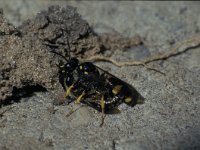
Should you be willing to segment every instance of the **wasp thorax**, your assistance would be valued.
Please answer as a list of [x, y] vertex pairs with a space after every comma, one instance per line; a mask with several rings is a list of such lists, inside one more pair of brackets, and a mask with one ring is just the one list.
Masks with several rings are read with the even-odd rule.
[[86, 75], [90, 74], [94, 74], [98, 73], [98, 71], [94, 65], [90, 62], [86, 62], [81, 64], [80, 64], [78, 69], [80, 74], [81, 73], [82, 73]]

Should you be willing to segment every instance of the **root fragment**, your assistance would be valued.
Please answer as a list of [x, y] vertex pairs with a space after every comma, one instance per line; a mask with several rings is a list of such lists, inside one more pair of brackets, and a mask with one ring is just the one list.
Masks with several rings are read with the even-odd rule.
[[198, 37], [193, 37], [191, 38], [178, 43], [167, 52], [162, 54], [157, 54], [150, 57], [148, 57], [142, 60], [136, 61], [129, 61], [119, 62], [109, 57], [108, 57], [101, 55], [95, 55], [85, 60], [95, 62], [100, 61], [104, 61], [109, 62], [115, 65], [116, 66], [120, 67], [125, 66], [137, 66], [141, 65], [146, 68], [150, 70], [153, 70], [164, 75], [166, 74], [161, 71], [160, 71], [157, 69], [151, 67], [147, 65], [148, 63], [161, 60], [165, 60], [171, 57], [179, 55], [188, 51], [189, 50], [196, 48], [200, 46], [200, 37], [196, 36]]

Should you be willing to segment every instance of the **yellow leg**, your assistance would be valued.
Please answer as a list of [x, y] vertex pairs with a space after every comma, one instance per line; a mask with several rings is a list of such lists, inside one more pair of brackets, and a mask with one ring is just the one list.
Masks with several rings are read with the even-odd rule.
[[104, 95], [103, 97], [102, 95], [101, 101], [101, 105], [102, 113], [104, 113], [105, 107]]
[[105, 104], [104, 97], [103, 95], [101, 99], [101, 103], [102, 115], [102, 121], [100, 125], [100, 127], [102, 127], [104, 123], [105, 115]]
[[84, 90], [81, 95], [76, 99], [75, 103], [78, 104], [79, 104], [82, 98], [85, 94]]
[[66, 98], [70, 95], [71, 91], [72, 87], [73, 89], [73, 83], [71, 86], [67, 88], [67, 90], [65, 94], [65, 98]]

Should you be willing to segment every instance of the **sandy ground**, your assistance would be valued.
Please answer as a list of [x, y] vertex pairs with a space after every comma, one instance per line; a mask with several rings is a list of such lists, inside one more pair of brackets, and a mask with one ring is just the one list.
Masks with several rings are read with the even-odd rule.
[[[104, 126], [100, 129], [101, 114], [90, 107], [84, 106], [79, 109], [69, 117], [66, 116], [71, 106], [52, 106], [52, 96], [47, 92], [36, 92], [33, 96], [26, 98], [22, 98], [20, 102], [0, 108], [0, 113], [10, 107], [13, 108], [3, 114], [0, 119], [0, 149], [106, 149], [110, 149], [114, 150], [123, 149], [200, 149], [200, 93], [200, 48], [198, 47], [181, 54], [162, 61], [158, 61], [150, 64], [166, 73], [166, 77], [160, 74], [140, 66], [126, 66], [119, 68], [109, 63], [103, 62], [95, 63], [98, 65], [131, 84], [135, 86], [146, 99], [146, 103], [132, 108], [122, 104], [119, 108], [122, 113], [113, 115], [107, 115]], [[30, 1], [22, 0], [15, 1], [15, 0], [6, 1], [0, 0], [0, 7], [3, 8], [5, 17], [13, 24], [17, 26], [21, 25], [26, 19], [34, 17], [36, 13], [48, 8], [48, 6], [57, 4], [63, 6], [67, 4], [75, 6], [84, 19], [87, 20], [97, 33], [109, 33], [118, 32], [125, 36], [129, 37], [140, 35], [144, 40], [144, 45], [128, 49], [125, 52], [119, 49], [114, 52], [112, 56], [114, 59], [121, 60], [141, 59], [159, 52], [165, 52], [174, 44], [185, 39], [198, 35], [200, 30], [200, 2], [194, 2], [112, 2], [68, 1], [60, 1], [34, 0]], [[53, 107], [56, 111], [51, 111]]]

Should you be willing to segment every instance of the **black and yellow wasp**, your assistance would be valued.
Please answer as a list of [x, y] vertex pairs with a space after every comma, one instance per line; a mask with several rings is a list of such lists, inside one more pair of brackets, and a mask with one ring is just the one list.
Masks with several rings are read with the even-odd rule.
[[[111, 111], [116, 108], [121, 104], [124, 103], [132, 107], [136, 105], [136, 104], [140, 104], [144, 103], [144, 98], [140, 94], [134, 87], [95, 65], [90, 62], [86, 62], [80, 63], [77, 58], [71, 58], [69, 53], [70, 49], [69, 42], [68, 43], [68, 52], [65, 48], [65, 52], [68, 54], [68, 59], [60, 54], [56, 53], [61, 56], [66, 60], [66, 63], [61, 62], [58, 66], [59, 68], [59, 81], [63, 88], [66, 92], [65, 95], [65, 99], [71, 100], [78, 104], [79, 103], [84, 103], [96, 109], [102, 113], [102, 118], [107, 112]], [[102, 119], [102, 125], [104, 120]]]

